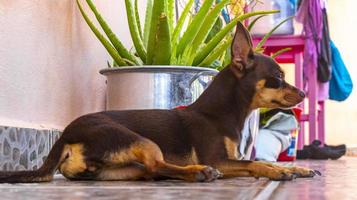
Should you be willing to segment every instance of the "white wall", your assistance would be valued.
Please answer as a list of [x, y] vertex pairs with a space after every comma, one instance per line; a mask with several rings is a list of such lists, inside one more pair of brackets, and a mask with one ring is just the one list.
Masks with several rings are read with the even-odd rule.
[[[86, 25], [79, 12], [74, 0], [0, 0], [0, 125], [7, 125], [25, 127], [62, 128], [72, 120], [85, 113], [102, 110], [104, 109], [105, 88], [105, 78], [98, 73], [99, 69], [106, 67], [106, 61], [111, 60], [104, 49]], [[122, 1], [110, 0], [94, 0], [98, 8], [108, 20], [123, 41], [126, 46], [130, 46], [131, 42], [126, 24], [125, 8]]]
[[327, 118], [326, 122], [327, 126], [327, 142], [332, 144], [345, 143], [351, 146], [357, 146], [357, 66], [357, 56], [356, 52], [357, 44], [357, 15], [356, 11], [357, 5], [357, 0], [328, 0], [329, 23], [330, 25], [331, 38], [339, 49], [351, 75], [354, 82], [354, 89], [350, 97], [345, 101], [340, 103], [331, 101], [327, 102]]

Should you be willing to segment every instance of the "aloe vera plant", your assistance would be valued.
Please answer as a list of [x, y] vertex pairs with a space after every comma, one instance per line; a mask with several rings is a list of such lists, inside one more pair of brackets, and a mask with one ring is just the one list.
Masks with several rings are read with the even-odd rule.
[[126, 11], [129, 28], [135, 52], [130, 51], [124, 47], [120, 40], [111, 29], [94, 4], [91, 0], [85, 0], [97, 20], [104, 34], [97, 28], [91, 20], [81, 4], [80, 0], [76, 0], [81, 13], [86, 22], [95, 35], [105, 48], [113, 59], [116, 66], [151, 65], [185, 65], [210, 67], [215, 60], [219, 59], [223, 59], [231, 42], [233, 29], [237, 23], [250, 17], [271, 14], [279, 12], [275, 10], [269, 11], [259, 11], [247, 13], [239, 16], [233, 19], [220, 30], [210, 39], [206, 40], [222, 10], [230, 1], [228, 0], [221, 0], [218, 4], [213, 0], [205, 0], [195, 16], [189, 15], [195, 0], [188, 0], [177, 22], [175, 22], [175, 0], [147, 0], [147, 5], [145, 18], [143, 25], [139, 17], [138, 4], [138, 0], [125, 0]]

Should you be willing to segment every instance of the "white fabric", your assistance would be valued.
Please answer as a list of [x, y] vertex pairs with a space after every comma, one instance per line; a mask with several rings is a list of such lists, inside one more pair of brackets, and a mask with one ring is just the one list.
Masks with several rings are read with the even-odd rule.
[[298, 123], [295, 116], [280, 112], [275, 115], [269, 119], [265, 126], [260, 129], [256, 142], [256, 159], [274, 162], [276, 161], [280, 153], [287, 149], [291, 142], [291, 131], [298, 128]]
[[[242, 138], [238, 149], [240, 156], [238, 159], [243, 160], [250, 160], [252, 151], [255, 143], [255, 141], [259, 131], [259, 109], [253, 111], [252, 112], [246, 120], [242, 132]], [[252, 140], [250, 144], [248, 144], [249, 138], [251, 137]], [[249, 145], [247, 148], [247, 152], [245, 152], [246, 146]]]

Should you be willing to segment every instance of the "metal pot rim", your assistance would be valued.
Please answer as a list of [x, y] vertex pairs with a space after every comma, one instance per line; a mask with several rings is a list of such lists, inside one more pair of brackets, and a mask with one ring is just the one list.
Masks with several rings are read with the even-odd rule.
[[126, 72], [124, 73], [133, 72], [153, 72], [151, 73], [160, 72], [188, 72], [186, 71], [199, 72], [206, 71], [219, 72], [215, 69], [203, 67], [183, 66], [162, 65], [145, 65], [143, 66], [129, 66], [110, 68], [101, 69], [99, 72], [103, 75], [107, 75], [115, 73], [121, 73]]

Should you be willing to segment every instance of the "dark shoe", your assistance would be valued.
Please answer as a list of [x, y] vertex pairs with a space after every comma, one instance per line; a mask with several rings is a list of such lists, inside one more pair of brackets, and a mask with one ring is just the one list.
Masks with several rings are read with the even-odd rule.
[[[330, 145], [324, 144], [324, 147], [329, 148], [344, 155], [345, 153], [346, 155], [347, 148], [345, 144], [339, 145]], [[314, 145], [318, 147], [322, 144], [321, 141], [317, 140], [314, 140], [312, 143], [312, 145]]]
[[314, 140], [311, 145], [304, 146], [302, 150], [298, 150], [297, 153], [297, 159], [316, 159], [320, 160], [325, 159], [323, 160], [330, 159], [337, 159], [345, 155], [346, 151], [346, 146], [344, 145], [333, 146], [325, 145], [321, 147], [320, 148], [321, 142], [317, 140]]
[[296, 158], [299, 159], [310, 159], [311, 157], [311, 153], [310, 149], [306, 149], [304, 145], [304, 148], [301, 150], [297, 150], [297, 153]]
[[347, 149], [346, 145], [344, 144], [340, 145], [336, 145], [336, 146], [324, 144], [325, 147], [328, 147], [334, 150], [344, 152], [344, 155], [346, 153]]

